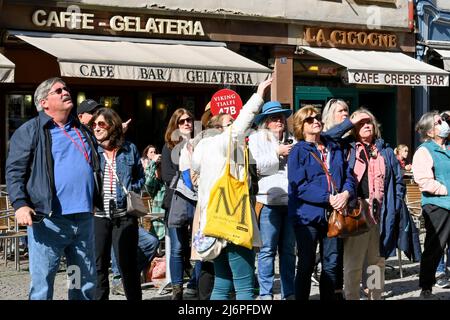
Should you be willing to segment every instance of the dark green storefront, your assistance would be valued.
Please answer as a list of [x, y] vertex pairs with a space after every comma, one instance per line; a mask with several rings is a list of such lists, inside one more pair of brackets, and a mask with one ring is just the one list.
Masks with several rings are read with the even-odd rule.
[[382, 136], [390, 145], [395, 147], [397, 139], [396, 133], [397, 121], [397, 87], [381, 88], [364, 88], [348, 87], [344, 88], [334, 87], [308, 86], [295, 86], [295, 95], [294, 106], [296, 111], [301, 107], [307, 104], [312, 104], [322, 109], [329, 99], [336, 98], [342, 99], [348, 103], [350, 108], [351, 113], [360, 107], [364, 107], [370, 110], [375, 116], [381, 125]]

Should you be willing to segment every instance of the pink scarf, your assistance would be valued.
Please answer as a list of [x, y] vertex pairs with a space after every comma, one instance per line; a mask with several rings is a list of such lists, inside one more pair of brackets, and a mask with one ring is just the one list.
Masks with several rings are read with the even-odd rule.
[[[375, 199], [378, 203], [378, 208], [377, 212], [370, 212], [374, 220], [377, 221], [383, 200], [384, 194], [385, 171], [386, 171], [384, 158], [374, 144], [371, 147], [372, 152], [369, 156], [366, 152], [366, 158], [368, 157], [368, 172], [369, 194], [369, 200], [370, 208], [373, 208], [372, 204]], [[366, 162], [360, 158], [361, 151], [365, 152], [364, 144], [357, 142], [356, 145], [356, 159], [353, 171], [359, 184], [366, 169]]]

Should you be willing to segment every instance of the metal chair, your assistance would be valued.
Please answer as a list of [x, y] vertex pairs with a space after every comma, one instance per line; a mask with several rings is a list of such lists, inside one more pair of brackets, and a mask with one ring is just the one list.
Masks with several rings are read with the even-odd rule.
[[13, 255], [16, 270], [20, 271], [20, 257], [19, 238], [27, 236], [27, 230], [19, 230], [17, 222], [15, 218], [15, 214], [13, 209], [8, 209], [6, 210], [0, 210], [0, 243], [2, 244], [4, 256], [4, 263], [7, 267], [8, 259], [8, 255]]

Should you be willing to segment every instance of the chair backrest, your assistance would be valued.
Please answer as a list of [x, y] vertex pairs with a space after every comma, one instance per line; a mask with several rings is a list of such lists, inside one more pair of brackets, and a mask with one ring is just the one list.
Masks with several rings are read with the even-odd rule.
[[421, 192], [418, 185], [414, 182], [406, 184], [406, 192], [405, 201], [407, 206], [411, 213], [418, 216], [421, 215]]

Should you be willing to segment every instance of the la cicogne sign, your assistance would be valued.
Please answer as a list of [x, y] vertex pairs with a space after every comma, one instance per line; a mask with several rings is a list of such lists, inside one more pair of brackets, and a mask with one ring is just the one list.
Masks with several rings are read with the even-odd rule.
[[368, 31], [345, 30], [339, 29], [332, 29], [307, 27], [305, 29], [303, 38], [305, 42], [312, 46], [338, 47], [347, 48], [384, 49], [393, 49], [397, 48], [398, 43], [396, 35], [388, 32]]

